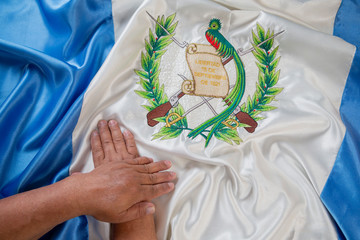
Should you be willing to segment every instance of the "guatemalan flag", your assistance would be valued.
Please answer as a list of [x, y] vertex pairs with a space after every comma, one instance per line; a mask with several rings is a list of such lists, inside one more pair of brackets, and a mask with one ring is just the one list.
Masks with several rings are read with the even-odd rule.
[[[146, 1], [122, 0], [18, 1], [1, 1], [0, 60], [1, 83], [0, 94], [0, 198], [5, 197], [54, 183], [77, 171], [86, 172], [93, 170], [89, 140], [90, 134], [99, 119], [117, 119], [121, 125], [134, 133], [140, 153], [158, 160], [168, 159], [173, 162], [172, 170], [178, 174], [175, 192], [155, 200], [157, 239], [360, 239], [360, 127], [359, 123], [360, 89], [360, 1], [317, 0], [255, 1], [152, 0]], [[188, 136], [190, 132], [215, 115], [220, 114], [228, 106], [224, 101], [237, 80], [239, 62], [232, 58], [222, 59], [205, 35], [213, 18], [221, 27], [219, 32], [237, 50], [244, 67], [245, 90], [239, 106], [220, 126], [205, 147], [210, 128], [205, 129], [195, 139]], [[90, 216], [80, 216], [54, 228], [42, 239], [108, 239], [109, 225], [95, 220]]]

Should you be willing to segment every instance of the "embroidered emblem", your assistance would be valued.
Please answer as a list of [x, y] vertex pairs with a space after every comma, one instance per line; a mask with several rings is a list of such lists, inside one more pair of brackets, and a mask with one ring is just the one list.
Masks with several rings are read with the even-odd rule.
[[[250, 133], [254, 132], [258, 124], [264, 117], [258, 115], [264, 111], [270, 111], [277, 108], [269, 105], [283, 89], [275, 87], [279, 79], [280, 71], [276, 69], [281, 57], [276, 58], [279, 46], [273, 48], [274, 38], [284, 31], [275, 34], [268, 29], [267, 32], [257, 23], [256, 32], [252, 31], [252, 48], [246, 51], [236, 50], [220, 32], [221, 28], [221, 23], [219, 19], [212, 19], [205, 34], [206, 39], [212, 45], [207, 45], [194, 43], [180, 42], [174, 37], [178, 22], [174, 22], [175, 14], [167, 17], [161, 16], [156, 19], [148, 13], [155, 22], [155, 34], [149, 28], [149, 38], [145, 42], [145, 53], [141, 53], [141, 62], [142, 70], [134, 70], [140, 78], [140, 84], [143, 90], [134, 90], [139, 96], [147, 99], [149, 105], [142, 105], [148, 111], [147, 118], [148, 125], [152, 127], [160, 123], [163, 125], [159, 131], [153, 135], [153, 139], [159, 139], [163, 140], [177, 137], [184, 131], [189, 131], [187, 136], [192, 139], [199, 135], [205, 139], [206, 148], [213, 137], [231, 144], [239, 144], [243, 141], [239, 136], [238, 130], [243, 128]], [[161, 56], [165, 54], [167, 47], [173, 42], [185, 49], [186, 60], [193, 79], [187, 79], [184, 75], [178, 74], [183, 80], [181, 89], [169, 98], [164, 91], [164, 85], [159, 82]], [[240, 57], [251, 52], [255, 56], [259, 74], [255, 92], [252, 97], [248, 96], [247, 100], [241, 103], [245, 90], [245, 70]], [[187, 116], [205, 103], [214, 115], [194, 128], [189, 128]], [[183, 107], [179, 104], [179, 100], [186, 95], [201, 98], [201, 101], [185, 111]], [[224, 66], [232, 60], [235, 62], [236, 76], [235, 84], [230, 85], [229, 76]], [[216, 98], [222, 99], [226, 107], [218, 114], [209, 101]]]

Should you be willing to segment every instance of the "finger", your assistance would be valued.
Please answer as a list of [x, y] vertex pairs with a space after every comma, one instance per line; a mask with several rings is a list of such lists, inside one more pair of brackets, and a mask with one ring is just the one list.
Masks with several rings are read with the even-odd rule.
[[120, 214], [118, 220], [119, 220], [118, 223], [131, 221], [145, 216], [148, 215], [150, 215], [155, 213], [155, 207], [153, 203], [147, 202], [140, 202], [135, 204], [125, 211], [121, 213]]
[[102, 164], [103, 161], [105, 156], [104, 153], [101, 142], [99, 134], [95, 129], [91, 134], [91, 149], [93, 158], [94, 166], [96, 167]]
[[145, 157], [139, 157], [135, 158], [130, 158], [123, 160], [127, 163], [133, 165], [141, 165], [148, 164], [153, 162], [153, 159]]
[[141, 182], [143, 185], [156, 184], [167, 182], [174, 180], [176, 177], [176, 173], [174, 172], [159, 172], [157, 173], [147, 174], [143, 174], [142, 177], [142, 182]]
[[142, 185], [143, 191], [142, 190], [143, 195], [143, 199], [150, 200], [160, 196], [168, 193], [174, 190], [174, 183], [170, 182], [168, 183], [162, 183], [154, 185]]
[[117, 121], [113, 120], [110, 120], [108, 125], [111, 131], [111, 134], [113, 141], [114, 146], [117, 153], [120, 153], [123, 158], [124, 159], [128, 154], [127, 155], [127, 150], [125, 142], [124, 137], [118, 124]]
[[170, 161], [166, 160], [167, 161], [161, 161], [148, 164], [141, 165], [137, 166], [137, 171], [143, 173], [153, 173], [166, 170], [170, 168], [172, 165]]
[[106, 157], [107, 155], [112, 155], [115, 151], [113, 143], [113, 139], [112, 139], [111, 135], [107, 122], [104, 120], [100, 120], [98, 123], [98, 127], [100, 135], [100, 137], [104, 151]]
[[133, 134], [127, 129], [125, 129], [124, 132], [124, 136], [126, 144], [126, 146], [128, 154], [132, 155], [133, 156], [138, 157], [139, 155], [138, 151]]

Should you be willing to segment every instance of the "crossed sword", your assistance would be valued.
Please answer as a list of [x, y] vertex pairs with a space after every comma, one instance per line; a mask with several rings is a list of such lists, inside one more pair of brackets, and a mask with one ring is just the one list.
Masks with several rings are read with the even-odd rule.
[[[160, 105], [148, 113], [147, 116], [148, 125], [153, 127], [159, 123], [159, 122], [155, 120], [156, 118], [163, 117], [173, 108], [178, 106], [180, 99], [186, 94], [180, 90], [174, 94], [170, 97], [169, 101], [165, 103]], [[177, 113], [173, 113], [169, 114], [166, 120], [166, 126], [169, 127], [173, 124], [179, 121], [191, 112], [203, 105], [206, 104], [210, 109], [215, 116], [218, 115], [214, 108], [209, 102], [211, 100], [215, 98], [213, 97], [206, 98], [200, 95], [202, 101], [195, 105], [189, 109], [181, 116]], [[250, 133], [254, 132], [258, 124], [248, 113], [242, 112], [238, 105], [233, 112], [233, 115], [242, 123], [243, 123], [249, 126], [244, 128]], [[185, 41], [181, 42], [177, 40], [173, 35], [171, 38], [173, 42], [182, 48], [186, 48], [190, 44]], [[238, 126], [238, 122], [232, 119], [228, 119], [224, 124], [231, 128], [235, 128]], [[236, 50], [240, 57], [241, 56], [245, 55], [255, 50], [255, 46], [249, 49], [244, 51], [240, 48]], [[150, 13], [146, 11], [150, 18], [169, 35], [171, 35], [166, 28], [161, 25]], [[281, 34], [286, 30], [282, 30], [271, 37], [259, 43], [256, 47], [259, 47], [263, 44]], [[225, 65], [233, 59], [233, 56], [230, 57], [222, 61], [222, 64]], [[177, 118], [169, 123], [170, 116], [176, 116]], [[229, 105], [232, 103], [224, 98], [222, 99]], [[178, 74], [183, 80], [187, 80], [185, 76]], [[228, 123], [233, 121], [237, 126], [235, 127]], [[233, 84], [230, 88], [234, 88]]]

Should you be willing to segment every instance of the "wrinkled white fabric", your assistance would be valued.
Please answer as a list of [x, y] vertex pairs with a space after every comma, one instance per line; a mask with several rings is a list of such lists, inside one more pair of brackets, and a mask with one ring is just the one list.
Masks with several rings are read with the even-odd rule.
[[[326, 210], [319, 197], [334, 162], [345, 131], [338, 112], [342, 93], [354, 52], [354, 47], [335, 37], [325, 34], [331, 26], [322, 21], [313, 20], [317, 14], [324, 19], [333, 19], [339, 1], [326, 1], [328, 9], [324, 8], [318, 13], [315, 8], [325, 1], [289, 1], [303, 10], [296, 15], [287, 4], [282, 15], [279, 1], [272, 5], [263, 1], [194, 1], [157, 0], [143, 2], [117, 36], [116, 44], [102, 67], [91, 83], [85, 95], [80, 117], [73, 134], [74, 158], [70, 170], [86, 172], [93, 170], [89, 138], [98, 120], [115, 118], [120, 121], [123, 126], [134, 133], [140, 153], [158, 160], [170, 159], [173, 164], [172, 169], [178, 176], [174, 193], [155, 199], [157, 235], [159, 239], [337, 239], [336, 231]], [[154, 16], [175, 14], [179, 22], [175, 37], [182, 41], [206, 44], [205, 32], [210, 19], [216, 17], [222, 21], [223, 27], [221, 32], [235, 47], [247, 49], [251, 47], [251, 30], [255, 29], [257, 23], [276, 32], [286, 31], [275, 39], [274, 46], [279, 45], [280, 62], [278, 67], [281, 71], [277, 87], [285, 88], [271, 105], [276, 106], [276, 110], [260, 113], [267, 119], [259, 121], [259, 126], [252, 135], [241, 129], [239, 133], [244, 142], [239, 145], [233, 146], [213, 138], [208, 147], [204, 150], [204, 140], [200, 137], [190, 140], [185, 132], [177, 139], [152, 141], [152, 136], [162, 126], [148, 127], [146, 120], [147, 111], [140, 106], [147, 102], [133, 91], [140, 90], [139, 79], [133, 69], [141, 69], [140, 58], [141, 52], [145, 51], [144, 40], [148, 38], [149, 28], [154, 29], [155, 24], [144, 11], [150, 12]], [[185, 50], [172, 43], [161, 61], [160, 82], [165, 85], [165, 92], [169, 96], [178, 91], [182, 81], [177, 74], [190, 75], [185, 58]], [[258, 72], [253, 54], [242, 57], [246, 73], [246, 89], [243, 101], [254, 92]], [[89, 217], [90, 239], [108, 239], [108, 226]], [[188, 117], [189, 125], [195, 126], [211, 117], [211, 113], [205, 106]], [[193, 96], [184, 96], [180, 102], [186, 110], [200, 100]], [[230, 80], [235, 80], [234, 63], [226, 65]], [[127, 1], [114, 1], [114, 11], [121, 9], [118, 4], [125, 6]], [[115, 21], [115, 30], [120, 27]]]

